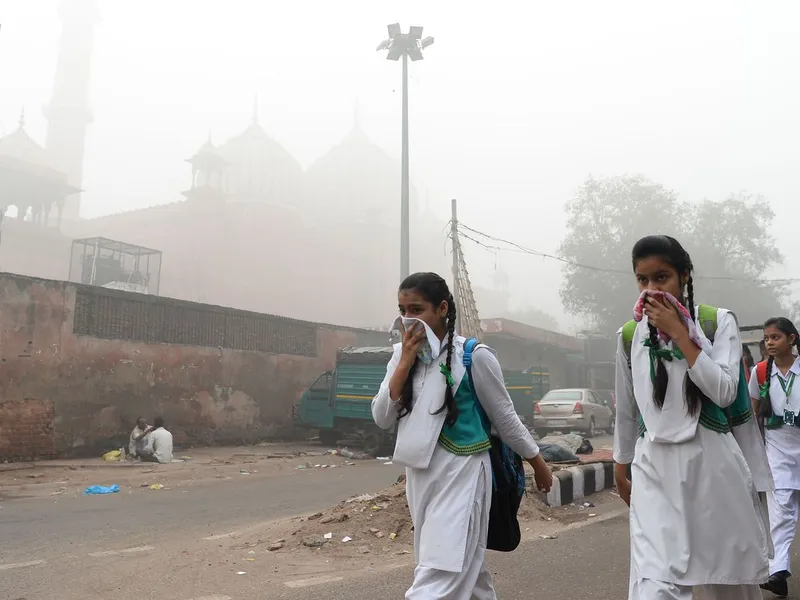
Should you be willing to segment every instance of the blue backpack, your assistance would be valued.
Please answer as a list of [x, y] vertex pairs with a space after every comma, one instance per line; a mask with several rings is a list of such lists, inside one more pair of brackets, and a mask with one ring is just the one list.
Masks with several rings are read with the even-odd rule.
[[478, 400], [471, 369], [472, 354], [479, 342], [474, 337], [465, 341], [463, 363], [466, 369], [477, 407], [486, 431], [490, 438], [491, 444], [490, 456], [493, 482], [487, 545], [487, 549], [509, 553], [517, 548], [521, 540], [521, 533], [517, 515], [522, 498], [525, 492], [525, 473], [522, 458], [498, 437], [491, 434], [491, 424], [487, 415]]

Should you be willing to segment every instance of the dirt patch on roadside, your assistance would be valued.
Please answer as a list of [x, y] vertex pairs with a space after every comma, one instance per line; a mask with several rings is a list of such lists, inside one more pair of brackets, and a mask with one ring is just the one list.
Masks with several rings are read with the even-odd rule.
[[[327, 558], [350, 559], [366, 555], [399, 556], [413, 554], [413, 528], [406, 498], [405, 483], [402, 476], [398, 483], [375, 494], [367, 494], [349, 499], [325, 511], [276, 523], [255, 535], [243, 538], [237, 549], [264, 549], [279, 554], [323, 555]], [[529, 491], [523, 499], [519, 513], [520, 526], [526, 536], [555, 528], [558, 524], [566, 522], [567, 513], [563, 511], [554, 511], [545, 505], [541, 494]], [[535, 485], [531, 479], [529, 486]]]
[[106, 463], [99, 459], [43, 462], [16, 467], [12, 470], [0, 471], [0, 496], [8, 499], [21, 498], [38, 498], [82, 493], [87, 486], [117, 484], [123, 489], [155, 487], [162, 489], [244, 477], [266, 477], [308, 470], [351, 467], [369, 461], [352, 459], [341, 455], [341, 451], [327, 451], [323, 448], [304, 445], [296, 449], [282, 445], [277, 448], [261, 447], [197, 449], [177, 452], [174, 457], [185, 460], [165, 465], [132, 461]]
[[[219, 549], [226, 565], [247, 571], [259, 564], [260, 573], [271, 581], [326, 575], [349, 576], [369, 571], [407, 567], [413, 564], [413, 530], [405, 493], [405, 482], [401, 481], [377, 493], [355, 497], [318, 513], [263, 524], [237, 535], [230, 543], [219, 543]], [[556, 539], [564, 527], [582, 521], [588, 521], [604, 512], [619, 499], [607, 493], [600, 493], [573, 504], [554, 508], [546, 507], [542, 493], [528, 491], [518, 512], [523, 541]], [[531, 479], [528, 488], [535, 485]]]

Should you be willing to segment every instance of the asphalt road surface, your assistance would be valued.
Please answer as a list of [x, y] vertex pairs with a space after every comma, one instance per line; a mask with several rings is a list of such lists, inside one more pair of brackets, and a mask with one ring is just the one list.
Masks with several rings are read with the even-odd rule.
[[[145, 598], [151, 597], [153, 569], [166, 569], [170, 578], [171, 555], [167, 554], [145, 570], [141, 566], [165, 547], [172, 553], [194, 552], [200, 542], [213, 543], [215, 537], [261, 522], [322, 510], [352, 496], [385, 488], [395, 482], [402, 469], [374, 462], [345, 469], [310, 470], [264, 478], [247, 477], [201, 483], [187, 489], [135, 490], [104, 496], [81, 496], [35, 499], [30, 498], [6, 499], [0, 506], [0, 600], [43, 600]], [[118, 559], [124, 559], [125, 567], [114, 565], [113, 574], [124, 583], [129, 570], [133, 576], [133, 583], [112, 586], [108, 592], [86, 588], [88, 579], [111, 579], [111, 565]], [[171, 598], [181, 600], [182, 596], [167, 594]], [[165, 597], [153, 592], [154, 599]], [[140, 588], [143, 594], [131, 593]], [[117, 594], [106, 596], [113, 589]]]
[[[246, 477], [205, 482], [185, 488], [166, 489], [155, 492], [137, 489], [107, 496], [8, 499], [0, 503], [0, 600], [164, 600], [305, 600], [310, 597], [331, 600], [363, 600], [402, 598], [412, 576], [411, 556], [369, 556], [352, 568], [308, 567], [308, 554], [289, 555], [280, 566], [262, 548], [256, 562], [230, 539], [233, 533], [274, 519], [323, 510], [351, 496], [382, 489], [395, 481], [401, 469], [379, 463], [365, 463], [352, 468], [302, 471], [262, 478]], [[627, 513], [624, 506], [613, 504], [595, 519], [570, 525], [555, 538], [526, 541], [512, 554], [489, 553], [499, 599], [623, 600], [626, 596], [628, 576]]]

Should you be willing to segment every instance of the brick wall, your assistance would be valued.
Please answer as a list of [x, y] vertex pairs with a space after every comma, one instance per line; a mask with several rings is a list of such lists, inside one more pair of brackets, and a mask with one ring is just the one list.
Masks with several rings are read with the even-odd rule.
[[178, 444], [245, 443], [265, 439], [289, 421], [292, 405], [321, 372], [333, 366], [337, 348], [349, 345], [384, 345], [387, 333], [324, 325], [238, 310], [0, 273], [0, 460], [18, 460], [36, 457], [98, 455], [104, 450], [124, 445], [137, 417], [163, 415]]
[[53, 433], [54, 429], [54, 406], [52, 402], [26, 398], [0, 402], [0, 459], [14, 461], [52, 458], [56, 456]]

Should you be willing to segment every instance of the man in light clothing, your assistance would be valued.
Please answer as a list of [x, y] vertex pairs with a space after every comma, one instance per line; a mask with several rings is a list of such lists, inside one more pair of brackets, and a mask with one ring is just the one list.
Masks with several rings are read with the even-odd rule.
[[141, 457], [143, 461], [165, 464], [171, 463], [173, 459], [173, 439], [172, 435], [164, 426], [164, 420], [160, 417], [156, 417], [152, 428], [146, 436], [147, 442], [142, 452]]
[[134, 458], [141, 456], [142, 451], [146, 444], [146, 437], [151, 429], [147, 424], [145, 419], [139, 416], [135, 427], [132, 432], [129, 441], [129, 455]]

